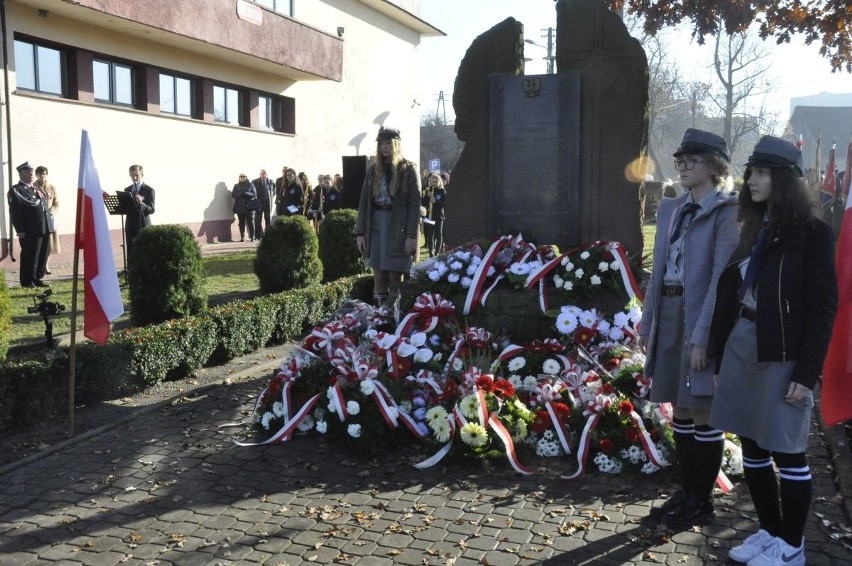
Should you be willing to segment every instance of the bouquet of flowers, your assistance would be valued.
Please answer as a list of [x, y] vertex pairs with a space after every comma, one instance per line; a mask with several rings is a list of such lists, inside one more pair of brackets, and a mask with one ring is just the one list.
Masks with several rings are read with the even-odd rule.
[[[474, 276], [482, 261], [483, 252], [478, 244], [470, 244], [457, 248], [447, 253], [438, 255], [412, 267], [412, 280], [416, 283], [428, 284], [430, 289], [447, 297], [470, 288]], [[492, 266], [485, 277], [493, 277], [497, 269]]]
[[620, 273], [620, 267], [610, 248], [610, 242], [599, 241], [592, 244], [582, 246], [572, 251], [562, 259], [559, 266], [553, 270], [552, 278], [554, 286], [565, 291], [569, 300], [576, 304], [582, 304], [595, 294], [604, 289], [611, 290], [623, 290], [624, 287]]

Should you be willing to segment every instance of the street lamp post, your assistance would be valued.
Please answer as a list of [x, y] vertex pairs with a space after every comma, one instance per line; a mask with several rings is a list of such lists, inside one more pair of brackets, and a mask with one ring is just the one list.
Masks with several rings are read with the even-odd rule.
[[547, 62], [547, 74], [554, 74], [554, 63], [555, 57], [553, 52], [554, 50], [554, 39], [553, 34], [554, 28], [550, 27], [541, 31], [546, 32], [546, 34], [542, 36], [547, 38], [547, 46], [541, 45], [530, 39], [525, 39], [525, 43], [546, 49], [548, 55], [544, 58]]

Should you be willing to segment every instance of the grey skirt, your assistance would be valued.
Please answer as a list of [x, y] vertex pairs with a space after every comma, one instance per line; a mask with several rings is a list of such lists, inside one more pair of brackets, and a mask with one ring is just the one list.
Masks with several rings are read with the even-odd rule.
[[716, 393], [711, 412], [710, 423], [715, 428], [753, 439], [758, 445], [766, 450], [788, 453], [806, 452], [811, 413], [814, 402], [812, 392], [797, 402], [788, 402], [784, 400], [796, 362], [757, 362], [757, 336], [755, 324], [740, 317], [728, 338], [722, 360]]
[[371, 268], [386, 271], [409, 273], [412, 263], [412, 256], [392, 256], [388, 255], [391, 226], [391, 219], [392, 211], [375, 210], [372, 212], [370, 246], [368, 263]]
[[691, 372], [690, 367], [691, 346], [686, 342], [686, 334], [684, 326], [683, 295], [672, 297], [661, 297], [658, 312], [657, 330], [652, 346], [654, 351], [652, 368], [646, 368], [646, 372], [652, 379], [650, 398], [655, 403], [671, 403], [680, 408], [702, 410], [709, 410], [713, 400], [712, 375], [713, 361], [709, 363], [707, 369], [701, 372]]

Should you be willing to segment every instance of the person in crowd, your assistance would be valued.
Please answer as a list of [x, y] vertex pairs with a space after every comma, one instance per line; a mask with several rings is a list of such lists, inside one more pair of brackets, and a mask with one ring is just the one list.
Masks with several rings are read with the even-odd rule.
[[671, 403], [673, 407], [673, 428], [676, 454], [680, 470], [681, 489], [663, 504], [651, 510], [649, 517], [676, 528], [711, 522], [715, 517], [712, 493], [723, 455], [724, 433], [708, 424], [714, 389], [714, 366], [707, 357], [708, 335], [717, 282], [729, 257], [737, 244], [736, 197], [722, 190], [721, 186], [729, 171], [729, 156], [726, 141], [716, 134], [696, 129], [687, 129], [674, 156], [680, 182], [687, 192], [675, 198], [664, 197], [658, 207], [651, 279], [648, 285], [640, 328], [640, 344], [647, 353], [645, 375], [652, 379], [651, 400], [656, 403]]
[[258, 240], [263, 236], [264, 232], [269, 229], [271, 217], [271, 202], [275, 193], [275, 185], [268, 177], [265, 169], [261, 169], [259, 173], [259, 177], [251, 181], [254, 187], [261, 205], [261, 208], [255, 212], [255, 236]]
[[285, 170], [284, 179], [281, 189], [276, 195], [276, 215], [281, 216], [289, 216], [302, 213], [303, 207], [303, 188], [298, 179], [295, 170], [288, 168]]
[[[142, 229], [151, 225], [151, 216], [155, 211], [155, 189], [143, 181], [145, 171], [141, 165], [135, 164], [129, 167], [129, 174], [132, 184], [124, 189], [124, 192], [130, 193], [131, 197], [132, 209], [125, 219], [125, 234], [128, 251], [132, 251], [134, 239]], [[132, 254], [128, 253], [128, 262], [130, 263]]]
[[368, 170], [362, 188], [356, 225], [356, 243], [359, 251], [365, 255], [374, 273], [374, 299], [377, 305], [383, 304], [391, 290], [395, 289], [409, 271], [418, 248], [420, 195], [420, 177], [415, 165], [403, 157], [399, 130], [381, 127], [378, 133], [375, 162]]
[[285, 192], [288, 184], [286, 177], [286, 173], [288, 168], [289, 167], [285, 166], [282, 169], [282, 175], [275, 180], [275, 184], [276, 196]]
[[313, 191], [313, 187], [308, 178], [305, 172], [299, 172], [297, 176], [303, 190], [303, 199], [301, 209], [301, 214], [308, 216], [308, 212], [312, 197]]
[[432, 174], [427, 174], [424, 180], [421, 199], [421, 215], [422, 229], [429, 258], [434, 257], [434, 222], [432, 219], [432, 207], [434, 200], [434, 185], [432, 181]]
[[19, 279], [21, 287], [29, 288], [49, 286], [43, 282], [49, 247], [49, 211], [46, 201], [40, 197], [33, 183], [34, 177], [33, 166], [26, 162], [16, 167], [19, 177], [19, 182], [13, 185], [8, 192], [7, 197], [11, 222], [19, 237], [20, 249], [20, 262]]
[[45, 274], [51, 274], [49, 263], [49, 256], [60, 253], [61, 251], [58, 235], [55, 224], [55, 217], [59, 207], [59, 201], [55, 187], [48, 182], [48, 168], [45, 166], [39, 166], [35, 168], [36, 181], [33, 183], [39, 196], [46, 204], [49, 214], [48, 220], [50, 233], [49, 238], [48, 254], [45, 263]]
[[325, 197], [323, 203], [323, 212], [324, 216], [328, 214], [332, 211], [341, 208], [341, 193], [339, 188], [335, 185], [331, 175], [323, 175], [323, 185], [325, 192]]
[[250, 241], [254, 241], [255, 232], [254, 229], [254, 211], [250, 202], [258, 199], [256, 190], [254, 185], [250, 182], [245, 174], [240, 174], [238, 182], [232, 189], [232, 196], [234, 200], [233, 211], [237, 216], [240, 234], [240, 242], [245, 242], [246, 227], [248, 230]]
[[709, 421], [713, 427], [737, 434], [741, 440], [745, 478], [759, 521], [759, 530], [729, 552], [729, 558], [752, 566], [805, 565], [803, 534], [812, 495], [812, 479], [806, 456], [813, 404], [813, 388], [820, 375], [831, 335], [837, 307], [838, 288], [834, 260], [834, 238], [831, 228], [820, 219], [802, 176], [802, 152], [796, 145], [771, 135], [760, 138], [747, 162], [743, 186], [739, 195], [740, 241], [718, 282], [712, 319], [708, 355], [721, 354], [717, 386]]
[[324, 185], [321, 183], [311, 190], [311, 195], [309, 199], [308, 210], [308, 217], [315, 231], [318, 233], [320, 224], [324, 217], [323, 207], [325, 198], [323, 193]]
[[443, 236], [443, 226], [445, 218], [445, 211], [447, 191], [443, 175], [432, 174], [429, 180], [432, 192], [431, 220], [435, 223], [432, 226], [432, 236], [431, 245], [427, 242], [428, 249], [430, 250], [430, 257], [443, 252], [444, 243]]

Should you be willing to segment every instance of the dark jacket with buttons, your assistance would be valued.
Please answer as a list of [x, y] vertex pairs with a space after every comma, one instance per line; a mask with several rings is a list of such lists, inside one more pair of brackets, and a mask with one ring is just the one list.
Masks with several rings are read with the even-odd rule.
[[[796, 366], [790, 380], [812, 389], [821, 373], [824, 359], [831, 336], [837, 305], [838, 290], [834, 258], [834, 238], [830, 226], [816, 219], [802, 243], [785, 242], [777, 236], [772, 236], [766, 246], [757, 279], [757, 303], [755, 315], [757, 338], [758, 361], [796, 361]], [[741, 248], [736, 250], [719, 279], [711, 324], [707, 356], [722, 355], [728, 337], [739, 315], [740, 305], [738, 294], [741, 282], [739, 264], [750, 252]]]

